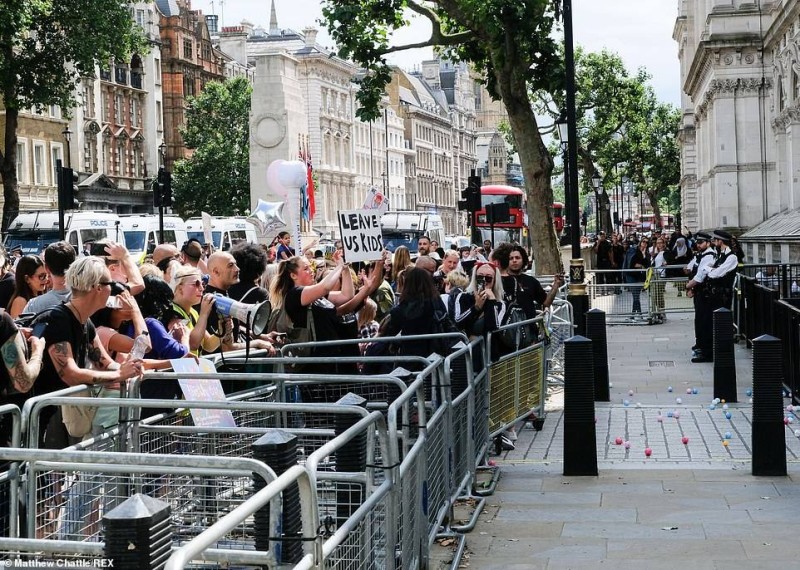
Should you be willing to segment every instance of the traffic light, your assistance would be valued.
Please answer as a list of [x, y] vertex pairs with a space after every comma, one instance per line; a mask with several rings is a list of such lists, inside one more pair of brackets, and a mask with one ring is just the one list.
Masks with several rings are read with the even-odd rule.
[[480, 176], [468, 176], [468, 187], [460, 192], [463, 199], [458, 202], [458, 209], [473, 212], [479, 211], [481, 208], [481, 198], [480, 194], [481, 180]]
[[170, 171], [164, 171], [164, 178], [162, 184], [162, 205], [165, 207], [171, 207], [173, 202], [172, 195], [172, 187], [171, 189], [172, 176]]
[[162, 200], [164, 183], [164, 179], [165, 169], [162, 167], [160, 167], [158, 173], [157, 179], [153, 181], [152, 190], [153, 188], [153, 201], [154, 207], [158, 208], [162, 206]]
[[79, 209], [81, 203], [77, 200], [78, 182], [78, 173], [71, 168], [61, 167], [58, 171], [57, 181], [58, 185], [58, 198], [59, 208], [63, 210], [72, 210]]
[[510, 209], [508, 203], [495, 203], [486, 205], [486, 222], [490, 224], [501, 223], [508, 223], [510, 220]]

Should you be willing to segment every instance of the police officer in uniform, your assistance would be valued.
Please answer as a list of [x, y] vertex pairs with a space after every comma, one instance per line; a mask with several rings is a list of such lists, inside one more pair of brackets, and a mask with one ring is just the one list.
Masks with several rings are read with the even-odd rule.
[[695, 317], [694, 325], [695, 331], [695, 344], [692, 348], [694, 358], [702, 355], [701, 346], [706, 346], [708, 351], [712, 344], [712, 326], [713, 316], [710, 310], [711, 304], [704, 290], [705, 286], [704, 280], [716, 257], [716, 252], [711, 244], [711, 235], [705, 232], [698, 232], [695, 239], [697, 251], [683, 271], [689, 275], [690, 280], [687, 284], [687, 295], [693, 298]]
[[692, 358], [692, 362], [713, 362], [713, 311], [723, 307], [730, 309], [733, 296], [733, 287], [738, 263], [738, 259], [730, 247], [732, 235], [724, 230], [716, 230], [711, 236], [713, 244], [717, 250], [717, 254], [713, 263], [704, 276], [696, 275], [687, 285], [687, 289], [693, 289], [700, 278], [704, 284], [703, 291], [709, 303], [709, 314], [700, 325], [702, 332], [702, 344], [697, 344], [701, 354]]

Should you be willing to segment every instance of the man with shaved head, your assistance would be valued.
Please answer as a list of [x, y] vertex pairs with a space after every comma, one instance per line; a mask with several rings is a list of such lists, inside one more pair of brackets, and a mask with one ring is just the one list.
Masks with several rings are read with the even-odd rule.
[[[218, 251], [212, 254], [207, 261], [209, 280], [204, 292], [204, 297], [207, 295], [228, 297], [228, 289], [239, 282], [239, 270], [236, 261], [230, 253]], [[229, 317], [224, 317], [217, 311], [212, 311], [208, 320], [207, 329], [211, 334], [220, 338], [223, 351], [245, 349], [245, 343], [239, 331], [239, 322]], [[256, 349], [267, 349], [272, 355], [275, 351], [271, 343], [262, 339], [255, 339], [250, 341], [250, 347]]]

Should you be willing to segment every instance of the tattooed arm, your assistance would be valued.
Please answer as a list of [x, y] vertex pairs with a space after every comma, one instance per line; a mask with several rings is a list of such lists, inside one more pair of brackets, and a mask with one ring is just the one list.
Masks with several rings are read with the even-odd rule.
[[7, 369], [13, 386], [18, 392], [23, 393], [29, 392], [40, 372], [45, 343], [45, 339], [30, 337], [28, 341], [30, 345], [30, 359], [26, 361], [25, 354], [25, 341], [21, 332], [17, 332], [17, 334], [8, 339], [0, 348], [2, 355], [3, 361]]
[[[141, 375], [141, 361], [134, 361], [130, 360], [121, 365], [118, 370], [95, 370], [80, 368], [75, 360], [69, 342], [64, 341], [51, 345], [47, 350], [58, 376], [67, 384], [71, 386], [83, 384], [90, 384], [107, 382], [131, 378]], [[110, 358], [106, 354], [103, 360], [104, 350], [97, 353], [94, 345], [90, 350], [89, 358], [94, 362], [110, 362]]]

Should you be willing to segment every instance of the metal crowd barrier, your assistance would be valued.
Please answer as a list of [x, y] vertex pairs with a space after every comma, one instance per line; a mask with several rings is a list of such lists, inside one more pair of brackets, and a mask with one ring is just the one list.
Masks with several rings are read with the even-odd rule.
[[[11, 488], [23, 489], [30, 507], [25, 519], [28, 538], [19, 538], [16, 530], [8, 536], [19, 553], [45, 552], [74, 557], [98, 556], [101, 546], [98, 522], [105, 512], [137, 489], [167, 502], [172, 507], [177, 549], [169, 568], [179, 568], [191, 561], [223, 561], [227, 564], [279, 565], [277, 551], [254, 552], [251, 515], [269, 503], [272, 513], [289, 484], [301, 488], [303, 554], [294, 567], [417, 568], [426, 566], [432, 542], [442, 534], [467, 531], [473, 526], [448, 527], [457, 500], [474, 496], [475, 473], [486, 457], [490, 435], [500, 429], [496, 418], [521, 417], [536, 409], [543, 413], [547, 360], [543, 341], [490, 362], [492, 337], [470, 341], [459, 334], [369, 340], [397, 343], [448, 336], [461, 343], [446, 358], [390, 357], [398, 369], [384, 376], [298, 374], [303, 365], [329, 363], [331, 359], [230, 355], [216, 364], [237, 371], [208, 374], [147, 373], [145, 381], [188, 379], [224, 381], [233, 392], [223, 401], [150, 400], [138, 398], [138, 382], [131, 382], [125, 398], [72, 397], [84, 387], [73, 387], [27, 401], [19, 419], [24, 441], [34, 447], [39, 438], [39, 416], [47, 407], [65, 404], [120, 408], [120, 424], [63, 451], [40, 451], [50, 458], [9, 454], [23, 462], [11, 479]], [[293, 435], [298, 441], [297, 464], [280, 476], [263, 477], [267, 486], [256, 492], [240, 461], [256, 463], [251, 446], [262, 435], [277, 427]], [[337, 472], [336, 451], [358, 437], [365, 438], [367, 460], [360, 472]], [[194, 426], [191, 410], [225, 410], [233, 415], [236, 427]], [[571, 329], [569, 304], [559, 304], [547, 330]], [[336, 405], [336, 400], [351, 392], [366, 399], [366, 408]], [[213, 456], [220, 463], [213, 469], [187, 470], [193, 459]], [[336, 419], [348, 415], [360, 419], [342, 434]], [[492, 399], [498, 386], [515, 394], [511, 401]], [[105, 458], [117, 455], [130, 459], [128, 470]], [[341, 363], [380, 361], [386, 358], [336, 358]], [[139, 420], [145, 409], [161, 412]], [[542, 330], [546, 324], [541, 318], [534, 321]], [[329, 344], [356, 344], [364, 339]], [[530, 322], [503, 327], [512, 330]], [[298, 402], [298, 395], [315, 401]]]
[[[688, 276], [669, 276], [683, 271], [684, 265], [670, 265], [655, 269], [593, 270], [587, 283], [587, 293], [590, 298], [590, 307], [605, 311], [607, 324], [658, 324], [664, 321], [670, 313], [693, 312], [693, 300], [686, 295], [685, 287], [688, 281]], [[637, 281], [627, 283], [626, 277]]]

